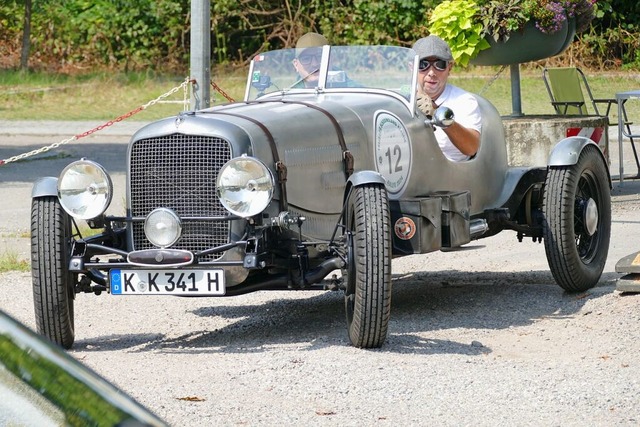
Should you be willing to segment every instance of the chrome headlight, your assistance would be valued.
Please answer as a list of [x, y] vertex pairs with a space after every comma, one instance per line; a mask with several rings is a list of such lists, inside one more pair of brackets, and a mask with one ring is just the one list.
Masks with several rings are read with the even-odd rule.
[[270, 171], [262, 162], [255, 158], [246, 156], [230, 159], [220, 170], [216, 184], [217, 194], [223, 206], [230, 212], [235, 215], [246, 218], [261, 213], [271, 201], [273, 196], [274, 180]]
[[144, 227], [145, 236], [152, 244], [161, 248], [166, 248], [171, 246], [178, 240], [181, 235], [182, 229], [181, 221], [178, 215], [172, 210], [165, 208], [158, 208], [149, 213], [145, 220]]
[[68, 214], [77, 219], [88, 220], [96, 218], [105, 212], [111, 201], [113, 193], [113, 186], [110, 177], [102, 166], [92, 161], [82, 159], [68, 165], [61, 173], [58, 182], [58, 197], [63, 208]]

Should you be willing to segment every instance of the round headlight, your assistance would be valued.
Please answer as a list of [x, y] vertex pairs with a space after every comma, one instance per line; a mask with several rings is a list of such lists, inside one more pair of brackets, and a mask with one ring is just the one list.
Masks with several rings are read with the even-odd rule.
[[158, 208], [149, 213], [145, 220], [144, 227], [145, 235], [150, 242], [157, 247], [164, 248], [171, 246], [178, 240], [181, 235], [181, 221], [177, 214], [171, 210], [166, 208]]
[[93, 219], [104, 213], [111, 202], [113, 191], [111, 179], [103, 167], [95, 162], [83, 159], [70, 164], [61, 172], [58, 182], [58, 195], [61, 205], [68, 214], [75, 218], [85, 220]]
[[274, 185], [274, 179], [269, 169], [260, 161], [252, 157], [242, 156], [230, 160], [220, 169], [216, 184], [217, 193], [223, 206], [230, 212], [235, 215], [246, 218], [261, 213], [272, 200]]

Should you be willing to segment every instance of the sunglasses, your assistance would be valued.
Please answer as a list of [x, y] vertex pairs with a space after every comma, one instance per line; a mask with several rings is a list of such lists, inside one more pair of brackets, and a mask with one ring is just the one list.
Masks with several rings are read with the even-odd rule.
[[303, 54], [298, 57], [298, 61], [304, 66], [308, 66], [314, 62], [319, 64], [321, 61], [322, 56], [321, 52], [316, 54]]
[[427, 70], [433, 65], [435, 69], [439, 71], [443, 71], [447, 68], [448, 62], [444, 60], [439, 59], [434, 61], [430, 61], [426, 59], [420, 59], [419, 64], [419, 70], [421, 71], [425, 71]]

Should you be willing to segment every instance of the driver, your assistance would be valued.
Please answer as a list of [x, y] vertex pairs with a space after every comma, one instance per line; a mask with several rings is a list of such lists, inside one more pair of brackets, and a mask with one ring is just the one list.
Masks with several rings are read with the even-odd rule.
[[296, 57], [293, 61], [293, 65], [302, 82], [293, 86], [301, 88], [303, 83], [305, 87], [316, 87], [317, 85], [322, 54], [322, 46], [329, 44], [328, 40], [322, 35], [314, 32], [309, 32], [300, 37], [296, 44]]
[[450, 126], [444, 129], [437, 127], [434, 131], [437, 141], [445, 156], [452, 161], [461, 161], [468, 160], [476, 154], [480, 144], [481, 115], [477, 100], [472, 94], [460, 88], [447, 83], [454, 62], [450, 48], [445, 41], [435, 35], [431, 35], [417, 40], [413, 47], [419, 57], [419, 66], [417, 103], [418, 109], [428, 116], [432, 116], [434, 110], [440, 106], [448, 107], [454, 112], [455, 122]]

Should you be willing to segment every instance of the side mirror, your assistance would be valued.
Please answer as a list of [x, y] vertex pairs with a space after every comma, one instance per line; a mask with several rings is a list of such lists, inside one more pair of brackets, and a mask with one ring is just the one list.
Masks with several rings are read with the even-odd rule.
[[424, 122], [432, 126], [437, 126], [441, 128], [446, 128], [452, 125], [454, 121], [454, 113], [450, 108], [446, 107], [438, 107], [435, 111], [433, 117]]

